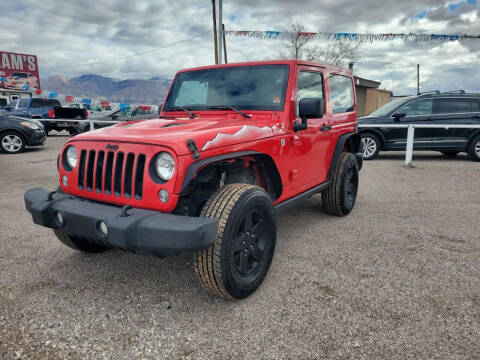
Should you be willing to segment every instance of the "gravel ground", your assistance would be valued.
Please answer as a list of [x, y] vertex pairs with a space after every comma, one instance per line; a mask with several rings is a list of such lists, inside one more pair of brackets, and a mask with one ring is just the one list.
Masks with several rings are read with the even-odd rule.
[[403, 167], [403, 154], [382, 154], [379, 159], [365, 164], [355, 210], [346, 218], [335, 218], [321, 212], [320, 196], [313, 197], [280, 217], [276, 253], [267, 279], [256, 293], [243, 301], [227, 302], [208, 296], [200, 287], [188, 256], [157, 259], [116, 251], [95, 255], [86, 255], [67, 248], [58, 241], [50, 230], [34, 225], [23, 204], [23, 192], [34, 186], [57, 188], [56, 155], [67, 137], [51, 136], [43, 149], [32, 149], [20, 155], [0, 155], [0, 357], [37, 359], [74, 358], [299, 358], [478, 359], [480, 355], [480, 209], [479, 194], [480, 164], [468, 161], [464, 154], [449, 160], [434, 152], [415, 153], [413, 168]]

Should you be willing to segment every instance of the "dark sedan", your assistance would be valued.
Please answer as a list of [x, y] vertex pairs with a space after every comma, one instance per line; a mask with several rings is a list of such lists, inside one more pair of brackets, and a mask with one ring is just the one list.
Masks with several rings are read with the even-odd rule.
[[22, 152], [26, 146], [34, 146], [43, 145], [46, 137], [43, 125], [37, 120], [4, 115], [0, 115], [0, 152], [11, 154]]
[[[406, 149], [407, 135], [407, 128], [387, 128], [375, 127], [375, 125], [410, 124], [421, 125], [425, 124], [432, 125], [480, 125], [480, 94], [469, 94], [461, 91], [446, 93], [436, 92], [393, 100], [367, 116], [359, 119], [359, 125], [373, 125], [369, 128], [361, 127], [360, 131], [362, 139], [364, 160], [372, 160], [378, 156], [379, 151], [401, 151]], [[413, 150], [429, 150], [438, 151], [447, 156], [454, 156], [461, 152], [466, 152], [473, 161], [480, 161], [480, 128], [415, 128]]]
[[[95, 121], [99, 121], [94, 123], [94, 129], [97, 129], [114, 125], [116, 123], [120, 123], [134, 120], [158, 118], [158, 113], [151, 112], [149, 111], [145, 111], [141, 108], [137, 108], [131, 112], [128, 110], [118, 110], [106, 116], [93, 118], [91, 120]], [[77, 132], [80, 133], [85, 132], [90, 130], [90, 122], [82, 122], [77, 125]], [[100, 121], [105, 121], [104, 124]]]

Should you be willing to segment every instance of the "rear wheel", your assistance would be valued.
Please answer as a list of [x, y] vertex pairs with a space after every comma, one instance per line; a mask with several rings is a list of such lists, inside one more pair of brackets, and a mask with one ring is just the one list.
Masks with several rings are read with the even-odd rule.
[[471, 141], [468, 150], [468, 155], [471, 160], [476, 161], [480, 161], [480, 134], [479, 134]]
[[0, 150], [1, 152], [13, 154], [21, 152], [25, 149], [25, 140], [23, 136], [18, 133], [14, 131], [8, 131], [0, 134]]
[[441, 153], [445, 156], [449, 157], [453, 157], [455, 156], [460, 152], [456, 151], [442, 151]]
[[248, 296], [256, 290], [263, 281], [267, 273], [273, 257], [276, 238], [276, 223], [273, 205], [271, 200], [264, 190], [254, 185], [242, 184], [230, 184], [223, 187], [213, 194], [204, 206], [200, 216], [219, 219], [219, 223], [215, 243], [208, 249], [194, 253], [194, 267], [204, 288], [210, 293], [219, 297], [240, 299]]
[[[90, 253], [99, 253], [109, 249], [104, 246], [95, 243], [87, 239], [88, 238], [78, 236], [73, 234], [69, 234], [59, 229], [53, 229], [54, 233], [59, 240], [65, 245], [75, 250]], [[60, 186], [57, 190], [58, 193], [64, 193]]]
[[363, 151], [363, 159], [366, 160], [372, 160], [376, 158], [377, 157], [381, 147], [381, 143], [378, 137], [372, 133], [361, 133], [361, 139]]
[[328, 189], [322, 192], [322, 203], [324, 211], [329, 214], [339, 216], [344, 216], [351, 212], [354, 206], [358, 189], [359, 177], [359, 172], [357, 162], [355, 156], [350, 153], [343, 153], [339, 162], [335, 167], [332, 177], [332, 184]]

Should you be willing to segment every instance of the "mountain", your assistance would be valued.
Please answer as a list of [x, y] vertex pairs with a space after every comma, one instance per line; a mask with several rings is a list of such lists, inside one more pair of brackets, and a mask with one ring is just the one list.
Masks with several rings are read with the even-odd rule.
[[161, 104], [168, 90], [171, 80], [164, 77], [158, 76], [153, 77], [147, 80], [139, 79], [131, 79], [121, 80], [94, 74], [86, 74], [75, 78], [69, 79], [61, 75], [55, 75], [41, 81], [42, 88], [64, 95], [69, 95], [86, 98], [116, 102], [136, 104]]

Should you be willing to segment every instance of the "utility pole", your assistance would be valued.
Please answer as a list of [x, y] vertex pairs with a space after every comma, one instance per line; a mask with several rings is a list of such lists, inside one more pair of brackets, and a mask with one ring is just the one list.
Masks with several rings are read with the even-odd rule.
[[215, 58], [215, 64], [217, 64], [219, 63], [218, 52], [218, 45], [217, 40], [218, 40], [217, 36], [216, 19], [216, 13], [215, 4], [216, 0], [212, 0], [212, 5], [213, 25], [213, 32], [214, 38]]
[[223, 38], [222, 23], [222, 9], [223, 5], [222, 0], [219, 0], [219, 6], [218, 13], [219, 11], [218, 28], [220, 33], [218, 39], [219, 37], [219, 47], [218, 45], [219, 52], [218, 50], [219, 58], [219, 62], [220, 64], [223, 63], [222, 58], [222, 48], [223, 50], [222, 42]]
[[222, 28], [223, 42], [223, 46], [224, 54], [225, 64], [227, 64], [228, 63], [227, 56], [226, 42], [225, 37], [225, 29], [224, 24], [222, 24]]
[[420, 66], [421, 65], [417, 64], [417, 95], [421, 94], [420, 93], [420, 78], [419, 80], [420, 72]]

